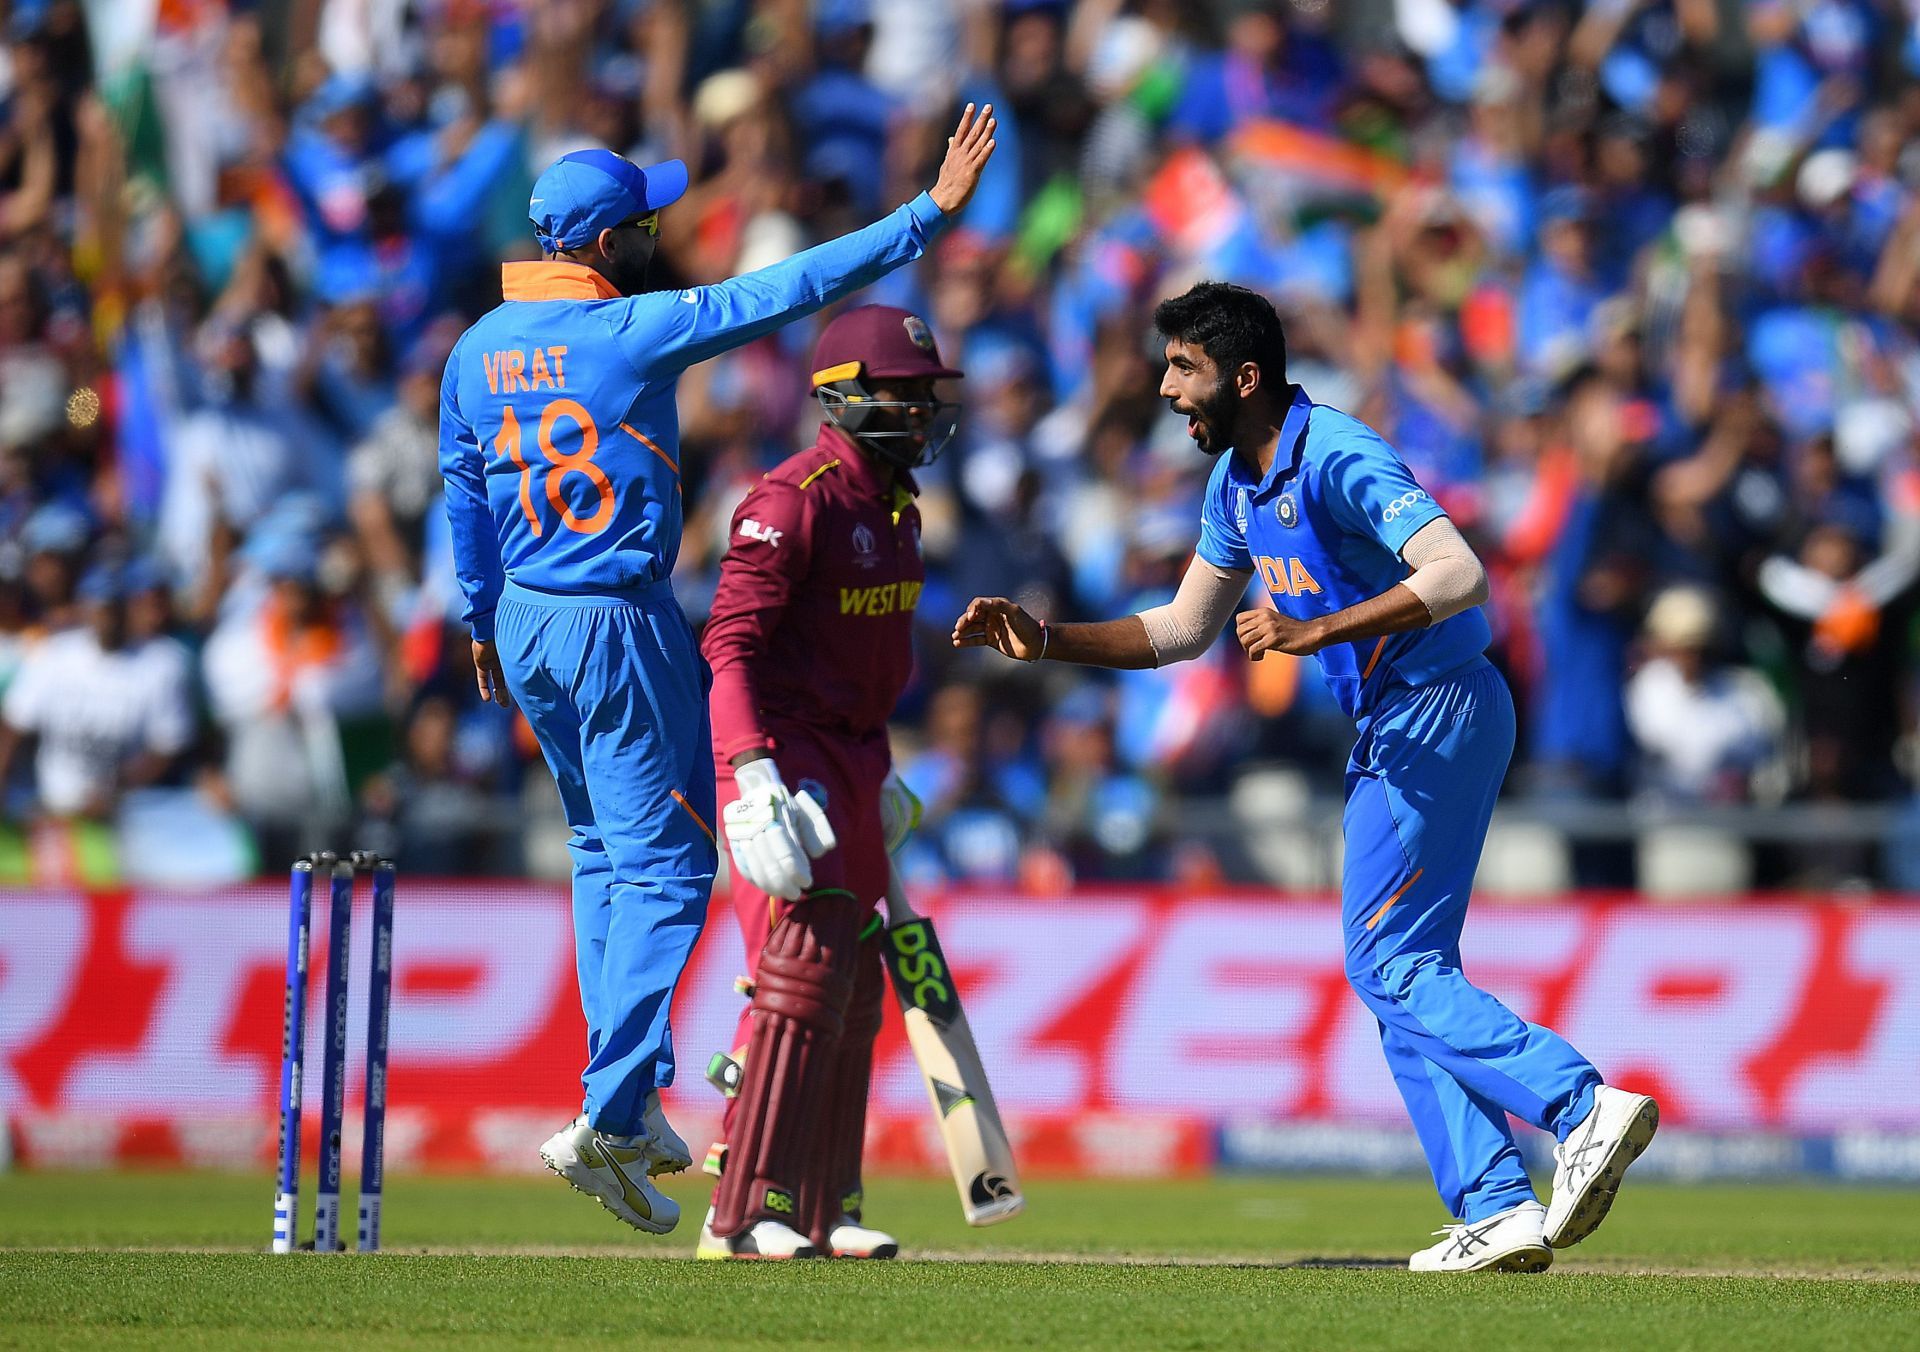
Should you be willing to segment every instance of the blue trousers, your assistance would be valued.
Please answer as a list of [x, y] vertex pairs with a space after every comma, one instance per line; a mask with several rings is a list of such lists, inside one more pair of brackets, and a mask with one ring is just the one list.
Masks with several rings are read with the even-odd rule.
[[509, 583], [496, 614], [496, 641], [510, 692], [526, 715], [558, 787], [569, 829], [577, 973], [588, 1033], [588, 1063], [582, 1076], [585, 1114], [596, 1129], [621, 1135], [639, 1132], [648, 1094], [672, 1083], [675, 1067], [670, 1022], [671, 998], [705, 921], [717, 864], [715, 792], [706, 697], [709, 678], [690, 627], [665, 584], [634, 593], [631, 599], [537, 594]]
[[1508, 1123], [1509, 1114], [1564, 1139], [1590, 1109], [1601, 1075], [1557, 1033], [1522, 1019], [1465, 978], [1458, 949], [1470, 892], [1495, 802], [1515, 743], [1512, 699], [1500, 674], [1484, 660], [1431, 684], [1403, 689], [1366, 719], [1347, 769], [1342, 909], [1347, 979], [1378, 1021], [1385, 1055], [1412, 1119], [1441, 1198], [1452, 1214], [1472, 1223], [1534, 1198]]

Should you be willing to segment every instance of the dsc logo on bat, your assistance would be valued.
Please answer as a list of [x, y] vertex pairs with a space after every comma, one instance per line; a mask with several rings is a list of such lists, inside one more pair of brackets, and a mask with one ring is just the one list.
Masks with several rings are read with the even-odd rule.
[[924, 922], [893, 927], [888, 931], [894, 954], [892, 965], [900, 982], [911, 990], [914, 1004], [921, 1009], [945, 1006], [953, 1000], [943, 956], [932, 941], [930, 931]]

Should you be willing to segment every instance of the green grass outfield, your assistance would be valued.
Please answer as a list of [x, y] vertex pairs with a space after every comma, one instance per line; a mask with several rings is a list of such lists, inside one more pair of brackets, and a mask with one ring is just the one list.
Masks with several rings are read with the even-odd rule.
[[1181, 1349], [1258, 1347], [1432, 1349], [1909, 1348], [1920, 1346], [1920, 1193], [1781, 1187], [1630, 1185], [1604, 1229], [1543, 1276], [1417, 1277], [1396, 1267], [1444, 1216], [1421, 1182], [1310, 1177], [1033, 1185], [1027, 1215], [989, 1230], [968, 1230], [946, 1183], [879, 1179], [869, 1211], [925, 1260], [890, 1263], [697, 1264], [687, 1260], [706, 1191], [696, 1179], [675, 1183], [688, 1214], [677, 1236], [642, 1238], [552, 1179], [394, 1178], [387, 1189], [387, 1252], [377, 1257], [267, 1256], [272, 1184], [265, 1176], [100, 1173], [0, 1175], [0, 1346], [38, 1348], [368, 1346], [921, 1349], [992, 1348]]

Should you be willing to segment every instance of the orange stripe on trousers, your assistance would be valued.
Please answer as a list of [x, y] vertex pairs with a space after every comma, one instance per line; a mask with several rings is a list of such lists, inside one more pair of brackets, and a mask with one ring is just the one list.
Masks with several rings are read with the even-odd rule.
[[717, 846], [717, 839], [712, 829], [680, 791], [676, 790], [670, 790], [671, 797], [681, 806], [713, 843]]
[[1424, 873], [1424, 868], [1416, 870], [1408, 880], [1390, 897], [1386, 900], [1366, 923], [1365, 930], [1372, 931], [1390, 909], [1405, 895]]

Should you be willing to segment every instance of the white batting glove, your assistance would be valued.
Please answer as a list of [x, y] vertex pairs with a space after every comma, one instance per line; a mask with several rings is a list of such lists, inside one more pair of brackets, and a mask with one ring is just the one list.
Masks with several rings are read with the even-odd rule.
[[923, 805], [895, 771], [890, 770], [880, 788], [879, 800], [881, 826], [884, 844], [888, 854], [896, 853], [922, 821]]
[[807, 792], [789, 793], [772, 758], [759, 758], [734, 769], [740, 798], [726, 807], [722, 816], [734, 868], [757, 889], [787, 901], [797, 900], [813, 882], [810, 861], [836, 847], [837, 841], [824, 810]]

